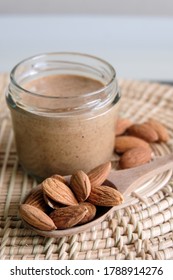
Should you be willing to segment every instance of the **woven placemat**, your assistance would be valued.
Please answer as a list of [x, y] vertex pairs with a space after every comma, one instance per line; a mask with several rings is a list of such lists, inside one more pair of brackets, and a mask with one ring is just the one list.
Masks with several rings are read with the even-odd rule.
[[[148, 259], [173, 259], [173, 180], [170, 175], [167, 181], [163, 175], [153, 179], [153, 184], [162, 185], [161, 189], [147, 198], [134, 193], [129, 203], [122, 208], [115, 211], [105, 220], [88, 231], [68, 237], [66, 236], [59, 238], [48, 238], [40, 236], [30, 230], [26, 229], [18, 216], [18, 206], [24, 197], [32, 188], [36, 186], [36, 182], [25, 174], [18, 163], [16, 153], [9, 112], [5, 103], [4, 92], [8, 78], [6, 74], [0, 76], [0, 259], [30, 259], [77, 259], [81, 260], [86, 259], [133, 259], [137, 260]], [[171, 86], [145, 82], [120, 80], [119, 83], [122, 95], [121, 116], [129, 118], [137, 122], [142, 122], [151, 117], [159, 120], [166, 125], [169, 131], [171, 139], [173, 139], [173, 89]], [[155, 144], [154, 149], [162, 154], [167, 151], [171, 152], [173, 149], [173, 142], [172, 140], [166, 145]]]

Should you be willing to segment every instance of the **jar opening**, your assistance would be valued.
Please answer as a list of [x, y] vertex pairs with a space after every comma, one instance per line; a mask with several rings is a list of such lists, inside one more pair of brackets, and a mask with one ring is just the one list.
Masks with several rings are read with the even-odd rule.
[[[10, 75], [11, 83], [9, 87], [9, 94], [11, 99], [20, 107], [28, 109], [32, 111], [49, 112], [53, 110], [62, 112], [94, 107], [98, 107], [102, 106], [106, 103], [111, 103], [115, 98], [115, 92], [118, 94], [118, 89], [116, 81], [116, 74], [114, 68], [107, 62], [99, 58], [85, 54], [75, 53], [49, 53], [32, 57], [22, 61], [13, 68]], [[54, 86], [52, 90], [48, 89], [48, 82], [52, 79], [54, 76]], [[89, 81], [92, 81], [92, 87], [88, 87]], [[69, 82], [70, 79], [75, 83], [73, 84]], [[62, 84], [62, 89], [60, 88], [60, 84]], [[113, 97], [112, 91], [114, 92], [114, 96]]]

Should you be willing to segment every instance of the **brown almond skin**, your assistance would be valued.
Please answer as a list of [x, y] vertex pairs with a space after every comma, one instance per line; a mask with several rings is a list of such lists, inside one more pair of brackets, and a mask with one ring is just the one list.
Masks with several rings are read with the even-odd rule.
[[58, 230], [59, 229], [65, 229], [70, 228], [74, 226], [80, 222], [85, 216], [87, 212], [88, 211], [86, 207], [82, 205], [75, 205], [73, 206], [69, 206], [57, 209], [53, 211], [50, 215], [50, 217], [54, 222]]
[[150, 149], [149, 149], [138, 147], [139, 148], [134, 148], [127, 151], [121, 156], [119, 163], [119, 165], [121, 169], [125, 169], [139, 166], [148, 162], [151, 160], [151, 156], [152, 154]]
[[111, 162], [107, 162], [105, 163], [100, 165], [93, 169], [87, 174], [89, 178], [91, 184], [91, 188], [93, 188], [101, 185], [107, 178], [111, 170]]
[[56, 174], [55, 174], [50, 177], [53, 178], [54, 178], [62, 182], [67, 185], [67, 181], [66, 180], [63, 176]]
[[169, 135], [167, 128], [161, 123], [158, 121], [154, 119], [149, 119], [146, 123], [150, 126], [157, 132], [158, 136], [158, 141], [162, 142], [166, 142], [169, 141], [170, 138]]
[[55, 178], [50, 178], [52, 177], [45, 179], [42, 183], [43, 188], [43, 192], [49, 197], [53, 200], [62, 204], [67, 205], [77, 205], [78, 203], [73, 193], [69, 187], [59, 180]]
[[124, 134], [129, 127], [133, 124], [131, 120], [126, 118], [122, 119], [123, 118], [119, 118], [117, 121], [116, 128], [116, 136], [118, 136]]
[[94, 218], [96, 214], [96, 206], [88, 202], [83, 202], [79, 204], [82, 205], [86, 207], [88, 211], [88, 213], [87, 211], [83, 219], [78, 223], [79, 225], [84, 224], [94, 219]]
[[137, 137], [138, 137], [150, 143], [158, 141], [159, 137], [158, 134], [152, 127], [145, 123], [141, 124], [135, 124], [128, 128], [127, 132], [131, 135]]
[[79, 203], [80, 202], [85, 201], [89, 195], [91, 191], [91, 184], [88, 175], [83, 172], [82, 170], [79, 170], [71, 176], [70, 185], [70, 187], [74, 193]]
[[37, 189], [32, 190], [30, 194], [27, 197], [24, 203], [27, 204], [31, 205], [36, 207], [44, 212], [48, 212], [48, 210], [49, 210], [47, 205], [44, 200], [42, 187], [43, 186], [39, 185], [35, 188]]
[[148, 148], [148, 149], [150, 148], [149, 143], [137, 137], [133, 136], [117, 136], [115, 142], [115, 151], [120, 154], [125, 152], [130, 149], [138, 147]]
[[47, 205], [52, 209], [59, 209], [57, 208], [62, 207], [62, 204], [59, 203], [53, 200], [44, 193], [43, 194], [44, 200]]
[[97, 186], [91, 190], [90, 196], [88, 197], [87, 201], [97, 206], [104, 206], [109, 207], [118, 205], [122, 203], [123, 202], [123, 198], [122, 194], [118, 191], [112, 188], [113, 187], [103, 186]]
[[39, 209], [38, 208], [28, 204], [22, 204], [19, 209], [19, 213], [22, 219], [28, 223], [29, 224], [38, 229], [48, 231], [55, 230], [56, 228], [55, 224], [49, 216]]

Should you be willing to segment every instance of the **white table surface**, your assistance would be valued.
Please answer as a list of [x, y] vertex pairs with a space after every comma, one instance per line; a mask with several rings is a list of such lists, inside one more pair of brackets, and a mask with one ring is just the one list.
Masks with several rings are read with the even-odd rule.
[[73, 51], [86, 53], [98, 56], [108, 61], [115, 67], [118, 77], [132, 79], [162, 80], [173, 81], [173, 18], [131, 17], [97, 16], [80, 15], [72, 16], [67, 15], [61, 16], [11, 16], [4, 16], [0, 16], [0, 72], [10, 71], [13, 66], [21, 60], [25, 58], [39, 53], [59, 51]]

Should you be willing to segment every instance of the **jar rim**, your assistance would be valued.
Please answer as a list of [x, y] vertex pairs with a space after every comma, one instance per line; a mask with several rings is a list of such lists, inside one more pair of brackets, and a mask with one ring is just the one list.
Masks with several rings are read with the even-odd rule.
[[[13, 67], [10, 73], [10, 79], [13, 85], [20, 90], [32, 96], [38, 96], [42, 98], [53, 99], [57, 99], [55, 100], [62, 99], [69, 99], [77, 98], [90, 97], [96, 95], [105, 91], [110, 87], [114, 81], [116, 77], [116, 72], [114, 68], [110, 63], [103, 59], [96, 56], [84, 53], [76, 52], [49, 52], [45, 53], [42, 53], [28, 57], [28, 58], [22, 60]], [[16, 81], [15, 74], [18, 68], [19, 67], [25, 63], [49, 56], [49, 57], [54, 56], [63, 56], [61, 55], [72, 56], [77, 56], [83, 58], [81, 57], [92, 59], [99, 62], [103, 63], [104, 65], [108, 67], [111, 72], [111, 79], [102, 87], [98, 90], [86, 93], [84, 93], [79, 96], [80, 95], [68, 96], [49, 96], [37, 93], [27, 89], [22, 86]]]

